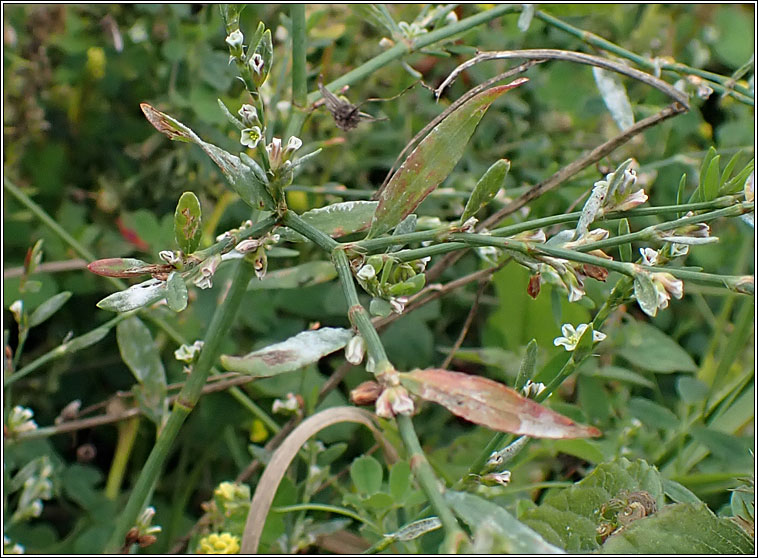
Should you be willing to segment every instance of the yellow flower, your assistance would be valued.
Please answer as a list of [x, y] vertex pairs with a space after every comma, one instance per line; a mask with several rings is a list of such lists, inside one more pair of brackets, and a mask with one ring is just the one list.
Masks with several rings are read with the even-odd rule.
[[203, 554], [238, 554], [240, 550], [240, 538], [229, 533], [225, 532], [220, 534], [214, 533], [202, 538], [199, 542], [198, 549], [198, 553]]

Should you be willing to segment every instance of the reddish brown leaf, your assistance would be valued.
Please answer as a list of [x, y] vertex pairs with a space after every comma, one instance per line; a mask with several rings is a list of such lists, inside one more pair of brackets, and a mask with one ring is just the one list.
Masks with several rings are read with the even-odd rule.
[[557, 439], [600, 436], [601, 432], [593, 427], [578, 424], [568, 418], [524, 397], [514, 390], [487, 378], [439, 369], [424, 369], [400, 374], [400, 383], [413, 394], [423, 399], [440, 404], [455, 414], [472, 422], [486, 426], [494, 430], [540, 438], [553, 438]]
[[129, 258], [108, 258], [91, 262], [87, 267], [92, 272], [101, 276], [125, 278], [130, 277], [135, 277], [151, 273], [152, 269], [159, 267], [147, 263], [137, 259]]

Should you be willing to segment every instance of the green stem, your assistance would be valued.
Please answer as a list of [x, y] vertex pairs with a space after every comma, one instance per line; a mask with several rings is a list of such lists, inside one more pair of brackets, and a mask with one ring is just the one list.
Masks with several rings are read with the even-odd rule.
[[441, 492], [437, 478], [421, 447], [410, 416], [398, 415], [396, 418], [400, 434], [408, 451], [408, 459], [419, 483], [439, 518], [446, 532], [445, 552], [454, 552], [456, 543], [465, 536], [458, 523], [453, 513], [447, 505]]
[[[753, 95], [748, 88], [734, 82], [731, 78], [695, 68], [679, 63], [661, 61], [657, 62], [638, 55], [619, 46], [593, 33], [576, 28], [542, 11], [537, 11], [534, 15], [547, 23], [572, 35], [591, 45], [632, 61], [639, 66], [654, 72], [661, 70], [671, 71], [678, 74], [693, 74], [712, 82], [711, 87], [720, 94], [730, 94], [742, 102], [750, 105], [754, 105]], [[731, 88], [724, 87], [727, 83], [731, 83]]]
[[107, 479], [105, 490], [105, 497], [111, 500], [116, 500], [121, 486], [128, 461], [132, 451], [139, 427], [140, 417], [134, 417], [118, 424], [118, 441]]
[[252, 264], [243, 259], [234, 272], [230, 289], [225, 299], [217, 309], [208, 328], [203, 349], [176, 401], [167, 422], [161, 431], [133, 489], [125, 508], [117, 520], [117, 525], [108, 545], [108, 549], [113, 550], [121, 547], [126, 533], [134, 524], [139, 513], [144, 508], [149, 491], [158, 477], [182, 425], [194, 407], [198, 400], [213, 364], [217, 358], [221, 343], [226, 337], [254, 272]]
[[305, 110], [308, 98], [306, 75], [306, 56], [307, 44], [305, 10], [305, 4], [292, 4], [290, 8], [292, 47], [292, 104], [289, 122], [286, 130], [285, 139], [299, 134], [307, 114]]
[[276, 513], [286, 513], [302, 511], [322, 511], [347, 516], [368, 526], [378, 533], [382, 530], [374, 523], [368, 519], [361, 516], [351, 510], [342, 507], [324, 504], [309, 503], [307, 504], [301, 504], [276, 507], [272, 507], [270, 511]]
[[325, 251], [330, 253], [335, 248], [340, 245], [339, 243], [321, 231], [312, 226], [291, 210], [284, 212], [281, 219], [282, 223], [303, 235]]

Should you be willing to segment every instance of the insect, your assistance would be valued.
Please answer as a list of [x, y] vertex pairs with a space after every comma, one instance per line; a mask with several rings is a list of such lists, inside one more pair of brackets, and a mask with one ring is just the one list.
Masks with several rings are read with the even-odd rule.
[[371, 121], [379, 120], [371, 115], [360, 111], [359, 106], [353, 105], [347, 101], [341, 99], [324, 87], [321, 78], [319, 78], [318, 86], [324, 100], [324, 104], [331, 114], [337, 127], [345, 131], [348, 131], [357, 127], [360, 122], [364, 120]]

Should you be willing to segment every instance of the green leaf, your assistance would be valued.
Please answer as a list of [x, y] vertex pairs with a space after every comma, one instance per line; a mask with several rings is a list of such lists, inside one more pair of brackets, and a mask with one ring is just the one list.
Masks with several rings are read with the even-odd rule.
[[694, 372], [698, 369], [691, 356], [675, 341], [653, 325], [640, 322], [630, 322], [620, 329], [614, 340], [619, 347], [618, 354], [634, 365], [645, 370], [662, 373], [681, 372]]
[[627, 129], [634, 125], [634, 117], [631, 105], [625, 89], [623, 85], [616, 75], [593, 65], [592, 70], [596, 84], [605, 104], [614, 120], [622, 131]]
[[172, 272], [169, 276], [166, 282], [166, 298], [167, 304], [172, 311], [176, 312], [180, 312], [187, 307], [188, 297], [188, 293], [186, 285], [180, 273], [176, 272]]
[[66, 354], [70, 354], [77, 351], [97, 343], [107, 335], [111, 328], [106, 326], [101, 326], [87, 333], [72, 339], [59, 347], [58, 350], [60, 350]]
[[560, 547], [571, 553], [587, 553], [599, 548], [596, 529], [604, 521], [600, 513], [602, 505], [626, 492], [645, 491], [656, 501], [659, 510], [663, 505], [663, 491], [659, 474], [656, 469], [642, 460], [631, 462], [625, 458], [619, 458], [613, 461], [600, 464], [588, 476], [574, 486], [548, 493], [538, 507], [525, 510], [520, 517], [521, 521], [544, 537], [547, 542]]
[[652, 317], [656, 315], [658, 307], [658, 296], [656, 288], [649, 273], [645, 272], [639, 272], [634, 275], [634, 294], [640, 308], [647, 314]]
[[373, 218], [368, 237], [375, 237], [384, 233], [391, 229], [416, 209], [421, 202], [449, 175], [463, 154], [469, 140], [481, 118], [494, 100], [507, 91], [525, 82], [524, 77], [508, 84], [491, 88], [473, 97], [446, 118], [422, 140], [397, 171], [379, 196], [379, 203]]
[[267, 377], [299, 369], [308, 364], [316, 362], [321, 358], [344, 347], [353, 336], [352, 330], [348, 329], [326, 327], [313, 331], [305, 331], [280, 343], [274, 344], [241, 357], [226, 355], [221, 355], [221, 364], [228, 370], [258, 377]]
[[200, 242], [202, 236], [201, 219], [201, 209], [199, 200], [193, 192], [184, 192], [177, 203], [174, 216], [174, 231], [176, 242], [184, 254], [191, 254], [196, 250]]
[[375, 316], [384, 317], [389, 316], [392, 311], [392, 307], [388, 301], [381, 298], [375, 297], [370, 301], [369, 310], [371, 315]]
[[401, 32], [399, 27], [383, 4], [376, 4], [369, 3], [365, 4], [354, 4], [350, 5], [351, 10], [367, 22], [373, 25], [384, 33], [388, 33], [388, 37], [394, 37]]
[[341, 456], [348, 448], [348, 444], [344, 442], [338, 442], [330, 446], [325, 450], [321, 452], [317, 455], [317, 463], [319, 467], [325, 467], [329, 465]]
[[676, 387], [681, 399], [686, 403], [692, 405], [702, 402], [708, 396], [709, 390], [708, 386], [703, 382], [690, 376], [682, 376], [677, 379]]
[[475, 534], [477, 529], [487, 528], [499, 544], [496, 550], [500, 553], [523, 555], [528, 554], [564, 554], [562, 549], [549, 543], [539, 534], [529, 527], [512, 516], [506, 509], [480, 497], [464, 492], [446, 491], [444, 495], [446, 501], [457, 515], [474, 530]]
[[302, 264], [273, 271], [268, 271], [266, 275], [261, 279], [253, 279], [248, 286], [248, 290], [289, 289], [297, 289], [330, 281], [336, 277], [337, 273], [332, 263], [328, 261], [313, 261]]
[[[628, 262], [632, 262], [632, 248], [631, 243], [625, 243], [618, 246], [621, 261]], [[630, 230], [628, 219], [624, 218], [619, 221], [618, 232], [619, 236], [631, 233]]]
[[249, 51], [255, 53], [266, 29], [264, 22], [259, 22], [257, 28], [253, 34], [247, 42]]
[[270, 72], [273, 61], [273, 51], [272, 38], [270, 29], [266, 29], [255, 49], [254, 53], [261, 55], [263, 62], [263, 67], [260, 75], [252, 71], [252, 76], [256, 86], [260, 88], [266, 80]]
[[[347, 201], [333, 204], [305, 212], [300, 217], [311, 226], [330, 236], [337, 237], [363, 230], [369, 226], [378, 204], [374, 201]], [[306, 238], [298, 233], [284, 226], [279, 233], [283, 240], [294, 242], [306, 242]]]
[[618, 533], [609, 537], [599, 551], [605, 554], [640, 554], [644, 555], [659, 554], [684, 554], [688, 555], [707, 554], [754, 554], [754, 541], [737, 524], [728, 519], [716, 517], [705, 504], [682, 503], [667, 506], [654, 514], [633, 522]]
[[141, 260], [130, 258], [109, 258], [93, 261], [86, 267], [92, 272], [100, 276], [113, 277], [132, 277], [144, 275], [150, 272], [151, 265]]
[[389, 487], [390, 493], [397, 503], [403, 502], [410, 492], [411, 488], [411, 470], [409, 464], [405, 461], [398, 461], [391, 467], [389, 477]]
[[468, 200], [461, 217], [460, 222], [463, 223], [469, 218], [474, 215], [492, 200], [501, 188], [504, 188], [507, 175], [510, 168], [510, 161], [506, 159], [500, 159], [491, 166], [480, 179], [477, 183]]
[[689, 200], [690, 203], [704, 200], [703, 182], [711, 161], [717, 154], [715, 147], [711, 146], [708, 151], [703, 161], [699, 170], [699, 178], [698, 187], [691, 196]]
[[691, 434], [694, 439], [707, 447], [713, 455], [721, 461], [729, 464], [734, 467], [740, 467], [741, 464], [751, 464], [752, 461], [748, 445], [736, 436], [707, 427], [696, 427], [691, 430]]
[[157, 348], [149, 330], [139, 318], [133, 316], [124, 320], [118, 324], [116, 333], [120, 353], [124, 362], [131, 371], [139, 384], [135, 389], [135, 396], [141, 409], [150, 420], [160, 425], [163, 417], [167, 414], [168, 410], [166, 395], [166, 380], [165, 371]]
[[574, 438], [602, 435], [596, 428], [578, 424], [570, 419], [551, 410], [509, 388], [504, 385], [484, 377], [430, 368], [399, 374], [400, 382], [411, 394], [443, 406], [456, 415], [494, 430], [543, 438]]
[[242, 130], [246, 128], [245, 124], [230, 112], [229, 110], [221, 99], [217, 99], [218, 104], [222, 112], [229, 122], [231, 123], [240, 130]]
[[573, 439], [571, 440], [557, 440], [552, 442], [552, 446], [559, 452], [574, 456], [594, 464], [601, 463], [606, 459], [597, 442], [584, 439]]
[[718, 195], [720, 180], [720, 171], [719, 167], [720, 161], [720, 156], [714, 156], [710, 162], [706, 172], [705, 176], [701, 176], [701, 186], [704, 197], [704, 201], [709, 201], [716, 198]]
[[239, 158], [212, 144], [205, 142], [189, 128], [177, 120], [145, 103], [141, 103], [141, 108], [147, 119], [157, 130], [173, 140], [195, 143], [207, 154], [220, 169], [229, 183], [242, 200], [256, 210], [271, 210], [275, 208], [275, 204], [260, 176], [255, 173], [248, 165], [244, 164]]
[[680, 420], [672, 411], [665, 407], [647, 399], [640, 397], [631, 397], [628, 403], [628, 411], [646, 425], [656, 429], [674, 430], [680, 426]]
[[166, 296], [166, 286], [165, 282], [154, 279], [149, 280], [132, 286], [125, 290], [114, 293], [103, 299], [97, 303], [97, 307], [106, 310], [117, 312], [125, 312], [153, 304]]
[[523, 388], [527, 381], [533, 379], [535, 374], [536, 369], [537, 343], [535, 339], [533, 339], [526, 345], [525, 354], [521, 363], [519, 371], [516, 380], [513, 385], [516, 390]]
[[649, 388], [655, 388], [655, 383], [640, 374], [622, 367], [612, 365], [594, 369], [592, 372], [586, 372], [583, 366], [580, 372], [584, 375], [615, 381], [619, 381]]
[[34, 327], [44, 322], [59, 310], [67, 301], [71, 296], [72, 293], [68, 291], [64, 291], [53, 296], [38, 306], [29, 317], [28, 322], [28, 328]]
[[[676, 203], [677, 205], [684, 204], [685, 200], [684, 196], [686, 187], [686, 180], [687, 176], [685, 172], [681, 177], [677, 191]], [[681, 218], [684, 214], [684, 212], [677, 212], [677, 218]]]
[[690, 503], [697, 504], [702, 501], [691, 491], [681, 484], [671, 479], [663, 478], [662, 481], [665, 494], [673, 501], [676, 503]]
[[350, 470], [350, 476], [355, 486], [359, 493], [367, 495], [372, 495], [378, 493], [381, 488], [383, 477], [383, 472], [382, 467], [378, 461], [370, 456], [362, 456], [355, 459], [351, 465]]

